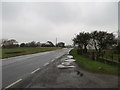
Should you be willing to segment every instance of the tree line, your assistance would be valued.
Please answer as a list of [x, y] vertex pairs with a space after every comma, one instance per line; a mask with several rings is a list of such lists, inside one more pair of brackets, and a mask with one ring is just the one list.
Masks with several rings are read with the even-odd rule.
[[118, 37], [117, 39], [113, 33], [109, 33], [104, 31], [94, 31], [90, 33], [88, 32], [81, 32], [74, 37], [73, 40], [74, 45], [77, 45], [79, 48], [79, 53], [84, 54], [82, 53], [87, 53], [88, 49], [88, 48], [95, 49], [96, 52], [101, 53], [102, 50], [107, 49], [114, 49], [119, 50], [118, 52], [120, 52], [120, 47], [120, 42], [118, 42]]
[[4, 48], [10, 48], [23, 47], [57, 47], [55, 46], [60, 47], [64, 47], [64, 43], [62, 42], [60, 42], [56, 45], [55, 45], [50, 41], [45, 42], [47, 43], [42, 43], [33, 41], [25, 43], [18, 44], [18, 41], [14, 39], [8, 39], [10, 40], [6, 39], [2, 39], [1, 43], [1, 47]]

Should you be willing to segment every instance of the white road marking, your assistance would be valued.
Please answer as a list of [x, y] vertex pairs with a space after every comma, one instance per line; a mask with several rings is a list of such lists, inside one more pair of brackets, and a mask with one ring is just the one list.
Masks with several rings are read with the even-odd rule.
[[41, 69], [39, 68], [38, 68], [32, 72], [30, 73], [32, 74], [38, 71], [39, 70]]
[[50, 63], [45, 63], [44, 66], [46, 66]]
[[11, 84], [6, 87], [6, 89], [9, 88], [14, 85], [23, 80], [21, 79], [18, 80]]

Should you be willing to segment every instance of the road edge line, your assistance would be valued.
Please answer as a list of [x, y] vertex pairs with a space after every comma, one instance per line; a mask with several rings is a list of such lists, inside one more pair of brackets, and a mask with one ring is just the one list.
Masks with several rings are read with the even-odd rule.
[[48, 62], [43, 65], [43, 66], [47, 66], [49, 63]]
[[21, 79], [20, 79], [16, 81], [4, 88], [6, 89], [11, 87], [21, 81], [23, 80]]
[[41, 69], [39, 68], [35, 69], [35, 70], [30, 73], [33, 74], [39, 70]]

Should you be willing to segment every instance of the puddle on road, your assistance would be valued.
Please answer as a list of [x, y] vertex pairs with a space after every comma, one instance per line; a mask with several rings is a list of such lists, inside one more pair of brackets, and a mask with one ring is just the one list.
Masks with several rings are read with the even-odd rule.
[[74, 68], [75, 66], [71, 64], [76, 60], [72, 59], [70, 59], [74, 57], [70, 55], [67, 55], [67, 57], [63, 59], [64, 60], [60, 63], [62, 64], [57, 65], [57, 68], [62, 69]]
[[68, 62], [73, 62], [77, 60], [74, 59], [68, 59], [64, 61]]
[[74, 57], [70, 55], [66, 56], [70, 59], [72, 59]]
[[76, 66], [70, 65], [66, 66], [61, 64], [57, 66], [59, 69], [65, 69], [70, 68], [74, 68]]
[[77, 60], [73, 59], [73, 56], [69, 55], [67, 55], [62, 61], [61, 59], [61, 63], [58, 65], [57, 66], [58, 69], [65, 69], [70, 70], [68, 69], [73, 68], [74, 69], [74, 73], [77, 73], [75, 74], [82, 77], [83, 75], [83, 73], [78, 70], [76, 70], [74, 65], [73, 62]]

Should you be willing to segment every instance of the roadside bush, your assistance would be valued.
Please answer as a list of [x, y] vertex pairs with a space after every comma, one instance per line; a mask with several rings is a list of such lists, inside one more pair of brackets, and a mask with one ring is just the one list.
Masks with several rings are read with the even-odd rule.
[[77, 49], [77, 53], [80, 55], [84, 54], [83, 53], [83, 50], [81, 49]]

